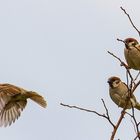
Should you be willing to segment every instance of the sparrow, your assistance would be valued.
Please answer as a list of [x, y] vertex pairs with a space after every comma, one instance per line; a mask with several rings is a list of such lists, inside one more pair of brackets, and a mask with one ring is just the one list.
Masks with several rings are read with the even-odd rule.
[[18, 119], [21, 113], [25, 107], [27, 103], [27, 99], [32, 99], [30, 100], [34, 101], [41, 106], [45, 108], [47, 105], [47, 103], [42, 96], [37, 93], [33, 91], [29, 91], [22, 88], [18, 87], [14, 85], [5, 83], [6, 84], [0, 84], [0, 126], [5, 126], [5, 127], [9, 125], [9, 126], [13, 123], [14, 123], [16, 119]]
[[137, 101], [134, 95], [132, 93], [131, 97], [129, 98], [127, 98], [131, 95], [129, 95], [129, 90], [127, 86], [124, 82], [123, 83], [119, 77], [112, 76], [114, 77], [110, 77], [108, 80], [109, 88], [109, 94], [111, 98], [116, 105], [118, 105], [118, 107], [129, 109], [131, 109], [133, 107], [139, 110], [140, 110], [140, 105]]
[[136, 39], [132, 38], [128, 38], [124, 40], [125, 46], [124, 51], [124, 55], [127, 63], [129, 67], [135, 70], [140, 70], [140, 45]]

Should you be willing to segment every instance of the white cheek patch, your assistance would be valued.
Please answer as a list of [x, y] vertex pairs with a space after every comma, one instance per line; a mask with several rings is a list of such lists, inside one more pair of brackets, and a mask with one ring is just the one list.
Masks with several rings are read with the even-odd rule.
[[113, 84], [112, 84], [114, 88], [119, 86], [120, 82], [119, 83], [113, 82]]
[[117, 87], [116, 83], [113, 83], [113, 87]]
[[131, 50], [135, 49], [139, 51], [140, 53], [140, 44], [138, 44], [134, 45], [135, 42], [131, 42], [129, 43], [128, 44], [129, 50], [133, 49]]
[[128, 43], [129, 48], [130, 47], [135, 47], [133, 46], [138, 47], [140, 46], [140, 44], [138, 44], [134, 45], [135, 42], [132, 42]]
[[129, 45], [127, 46], [131, 47], [134, 45], [132, 44], [136, 42], [131, 42], [127, 44]]

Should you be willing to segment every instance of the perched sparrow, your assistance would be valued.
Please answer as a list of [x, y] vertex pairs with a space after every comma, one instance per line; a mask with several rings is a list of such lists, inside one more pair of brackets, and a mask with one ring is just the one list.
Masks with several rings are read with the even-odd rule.
[[19, 87], [13, 86], [15, 85], [7, 84], [0, 84], [0, 126], [5, 126], [11, 125], [11, 123], [15, 122], [16, 118], [17, 120], [21, 113], [21, 112], [25, 107], [27, 103], [27, 99], [29, 98], [37, 103], [41, 106], [45, 108], [47, 105], [47, 104], [43, 97], [38, 94], [37, 93], [32, 91], [28, 91]]
[[[114, 103], [118, 105], [118, 107], [122, 107], [122, 108], [126, 107], [126, 109], [128, 109], [132, 108], [132, 106], [137, 109], [140, 110], [140, 105], [136, 100], [135, 96], [133, 94], [132, 97], [131, 96], [129, 102], [128, 99], [129, 95], [128, 93], [128, 89], [127, 85], [120, 80], [120, 78], [116, 77], [111, 77], [108, 79], [109, 87], [109, 92], [110, 96]], [[127, 107], [126, 105], [127, 102]]]
[[136, 39], [132, 38], [128, 38], [124, 40], [125, 44], [124, 54], [125, 56], [126, 61], [129, 67], [136, 70], [140, 70], [140, 45]]

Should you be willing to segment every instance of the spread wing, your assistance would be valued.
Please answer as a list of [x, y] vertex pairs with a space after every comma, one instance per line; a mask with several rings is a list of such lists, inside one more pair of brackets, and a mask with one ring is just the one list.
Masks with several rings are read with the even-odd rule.
[[10, 103], [7, 105], [5, 107], [0, 113], [0, 126], [5, 126], [5, 127], [9, 125], [10, 125], [15, 122], [16, 119], [18, 119], [21, 113], [21, 112], [25, 107], [27, 103], [26, 99], [25, 101], [14, 102]]
[[21, 94], [22, 91], [23, 93], [22, 89], [19, 88], [15, 86], [8, 84], [0, 84], [0, 126], [1, 126], [5, 125], [3, 126], [11, 125], [12, 122], [16, 122], [14, 121], [19, 117], [21, 112], [25, 107], [27, 103], [27, 102], [25, 99], [24, 101], [22, 100], [16, 101], [14, 97], [15, 97]]
[[0, 84], [0, 111], [4, 108], [7, 103], [11, 100], [13, 96], [20, 94], [21, 92], [19, 88], [9, 84]]

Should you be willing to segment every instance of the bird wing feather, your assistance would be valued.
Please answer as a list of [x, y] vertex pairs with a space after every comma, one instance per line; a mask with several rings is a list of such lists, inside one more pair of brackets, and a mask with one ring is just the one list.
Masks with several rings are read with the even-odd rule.
[[21, 92], [20, 88], [14, 86], [9, 84], [0, 84], [0, 110], [2, 110], [5, 106], [11, 99], [11, 97], [17, 95], [21, 93]]
[[112, 95], [110, 95], [112, 100], [120, 107], [123, 107], [125, 104], [125, 100], [123, 99], [122, 98], [118, 93], [113, 93], [113, 97]]
[[22, 101], [23, 100], [17, 101], [12, 101], [13, 96], [15, 96], [21, 94], [25, 91], [25, 90], [10, 84], [0, 84], [0, 126], [4, 126], [3, 125], [6, 127], [7, 125], [11, 125], [11, 123], [15, 122], [15, 120], [19, 117], [21, 112], [25, 107], [27, 103], [27, 101], [26, 100]]
[[5, 107], [0, 113], [0, 126], [4, 126], [3, 125], [6, 127], [8, 125], [10, 125], [15, 122], [16, 119], [18, 119], [21, 113], [21, 112], [25, 107], [27, 103], [27, 101], [21, 101], [17, 102], [12, 102], [7, 106], [11, 106], [7, 108], [5, 105]]

